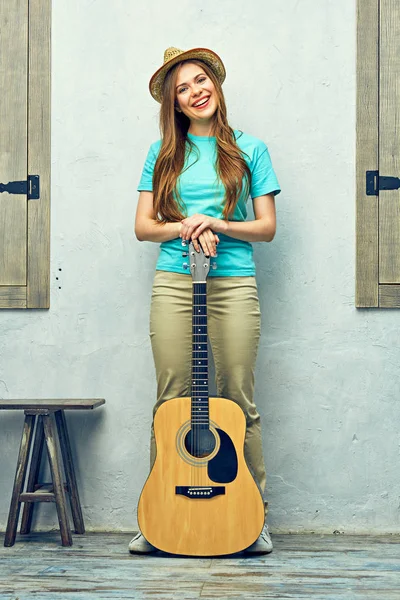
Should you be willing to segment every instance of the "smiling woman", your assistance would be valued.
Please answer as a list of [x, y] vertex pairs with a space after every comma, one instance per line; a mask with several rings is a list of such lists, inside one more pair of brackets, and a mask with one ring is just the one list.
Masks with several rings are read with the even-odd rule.
[[180, 67], [178, 75], [177, 96], [177, 110], [182, 112], [192, 121], [191, 126], [191, 133], [195, 135], [202, 135], [207, 136], [211, 134], [213, 121], [212, 120], [217, 107], [217, 99], [214, 85], [212, 81], [201, 67], [193, 62], [185, 63]]
[[[150, 79], [150, 93], [160, 104], [160, 123], [161, 139], [150, 146], [138, 189], [140, 193], [135, 222], [135, 232], [138, 239], [161, 243], [153, 289], [150, 320], [150, 334], [157, 378], [157, 401], [153, 410], [153, 417], [166, 401], [191, 395], [192, 375], [192, 281], [182, 261], [182, 246], [191, 241], [195, 249], [215, 258], [216, 270], [211, 270], [207, 296], [208, 333], [214, 356], [218, 397], [231, 399], [242, 408], [245, 418], [244, 456], [261, 493], [265, 491], [266, 477], [262, 449], [260, 418], [254, 403], [254, 371], [260, 332], [260, 314], [251, 241], [272, 241], [276, 230], [275, 195], [281, 191], [264, 141], [229, 126], [222, 86], [225, 76], [225, 68], [219, 56], [211, 50], [199, 48], [187, 51], [169, 47], [164, 56], [164, 63]], [[259, 537], [246, 551], [255, 553], [268, 553], [273, 549], [266, 524]], [[130, 542], [130, 552], [150, 552], [156, 549], [140, 534]], [[150, 456], [152, 474], [160, 454], [152, 426]], [[247, 201], [250, 194], [252, 199], [255, 218], [247, 221]], [[266, 516], [268, 504], [265, 500], [264, 507]]]

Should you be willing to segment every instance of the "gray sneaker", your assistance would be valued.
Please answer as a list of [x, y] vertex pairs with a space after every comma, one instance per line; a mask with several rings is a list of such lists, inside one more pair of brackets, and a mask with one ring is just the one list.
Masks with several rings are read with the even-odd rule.
[[265, 524], [263, 529], [260, 535], [256, 541], [250, 546], [243, 551], [247, 554], [267, 554], [273, 551], [273, 547], [272, 543], [268, 529], [268, 525]]
[[133, 537], [129, 544], [128, 548], [130, 553], [147, 554], [158, 551], [156, 547], [155, 547], [146, 540], [143, 535], [139, 532], [135, 537]]

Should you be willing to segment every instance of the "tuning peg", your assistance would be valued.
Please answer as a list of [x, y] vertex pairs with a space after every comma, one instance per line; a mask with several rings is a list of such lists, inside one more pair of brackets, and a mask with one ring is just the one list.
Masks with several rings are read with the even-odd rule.
[[181, 243], [181, 245], [185, 247], [187, 244], [186, 240], [182, 240]]
[[214, 261], [214, 263], [211, 263], [211, 267], [213, 270], [217, 269], [217, 265]]
[[188, 269], [189, 266], [188, 263], [184, 262], [186, 263], [182, 263], [184, 264], [182, 265], [185, 270]]
[[187, 257], [188, 256], [188, 252], [183, 252], [182, 255], [182, 257]]

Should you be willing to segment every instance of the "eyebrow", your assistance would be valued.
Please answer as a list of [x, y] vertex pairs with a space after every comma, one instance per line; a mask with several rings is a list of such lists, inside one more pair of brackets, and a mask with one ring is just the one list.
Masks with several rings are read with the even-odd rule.
[[[204, 75], [206, 74], [203, 72], [198, 74], [193, 78], [193, 81], [199, 77], [199, 76]], [[187, 83], [185, 82], [184, 82], [180, 83], [180, 84], [176, 86], [176, 89], [182, 86], [183, 85], [187, 85]]]

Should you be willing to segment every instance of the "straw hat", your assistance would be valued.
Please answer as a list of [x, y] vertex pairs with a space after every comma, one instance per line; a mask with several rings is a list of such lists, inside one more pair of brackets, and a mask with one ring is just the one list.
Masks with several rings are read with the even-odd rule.
[[160, 104], [162, 100], [162, 89], [165, 78], [169, 70], [176, 64], [184, 60], [193, 59], [199, 59], [205, 62], [214, 72], [221, 84], [225, 81], [226, 73], [225, 68], [221, 59], [218, 55], [209, 49], [201, 48], [197, 48], [186, 51], [173, 47], [171, 47], [164, 51], [164, 65], [156, 71], [152, 77], [149, 84], [150, 93]]

